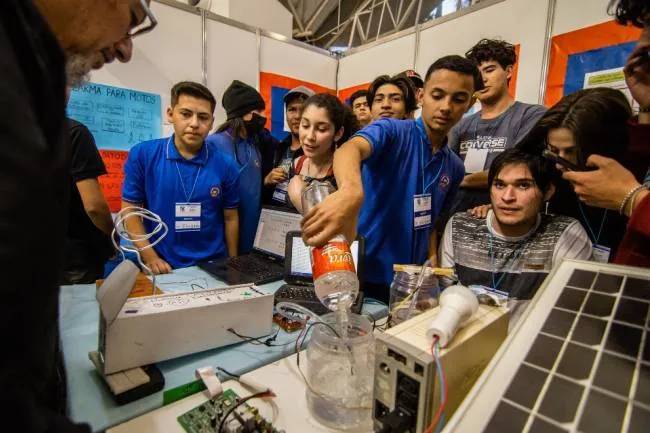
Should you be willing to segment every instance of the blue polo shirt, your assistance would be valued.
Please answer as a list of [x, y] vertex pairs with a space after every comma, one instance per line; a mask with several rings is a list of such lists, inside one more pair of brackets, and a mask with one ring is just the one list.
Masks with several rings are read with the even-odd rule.
[[[212, 145], [205, 143], [198, 155], [188, 160], [181, 156], [174, 144], [173, 136], [139, 143], [131, 149], [124, 168], [125, 176], [122, 191], [123, 200], [135, 203], [141, 203], [149, 210], [159, 215], [168, 227], [169, 231], [163, 240], [154, 247], [157, 253], [174, 268], [188, 267], [205, 260], [227, 256], [223, 213], [224, 209], [237, 208], [239, 203], [238, 188], [238, 171], [234, 161], [220, 152]], [[200, 230], [177, 227], [177, 222], [182, 219], [177, 214], [177, 203], [201, 203], [200, 216], [193, 219], [200, 220]], [[153, 224], [145, 219], [145, 227], [149, 233]]]
[[235, 144], [229, 132], [225, 131], [210, 136], [205, 140], [216, 147], [220, 152], [234, 160], [239, 174], [239, 195], [240, 199], [239, 208], [239, 254], [246, 254], [252, 250], [261, 211], [262, 173], [261, 155], [257, 147], [248, 139], [244, 140], [240, 139]]
[[[393, 277], [393, 264], [422, 264], [428, 257], [429, 238], [434, 227], [434, 222], [441, 211], [449, 206], [464, 176], [463, 161], [445, 144], [433, 155], [421, 118], [414, 120], [381, 119], [370, 124], [356, 134], [370, 142], [372, 153], [362, 164], [362, 179], [365, 198], [359, 215], [358, 230], [366, 239], [365, 281], [376, 284], [389, 285]], [[431, 194], [431, 227], [423, 229], [414, 230], [414, 196], [424, 193]]]

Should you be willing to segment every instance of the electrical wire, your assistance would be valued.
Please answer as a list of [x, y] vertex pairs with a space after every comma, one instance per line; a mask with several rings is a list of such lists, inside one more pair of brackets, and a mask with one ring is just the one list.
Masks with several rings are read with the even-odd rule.
[[297, 357], [296, 358], [297, 365], [303, 378], [307, 384], [307, 381], [304, 375], [300, 369], [300, 352], [310, 330], [316, 325], [320, 325], [325, 326], [331, 330], [337, 338], [341, 338], [339, 333], [336, 330], [336, 329], [329, 324], [321, 321], [311, 323], [306, 327], [302, 330], [295, 342], [295, 349]]
[[432, 357], [436, 364], [436, 368], [440, 385], [440, 403], [431, 423], [423, 433], [433, 433], [434, 431], [438, 431], [444, 422], [444, 417], [443, 412], [447, 402], [447, 394], [448, 392], [446, 379], [440, 358], [440, 350], [439, 337], [434, 336], [430, 349]]
[[159, 282], [158, 285], [161, 286], [165, 285], [166, 286], [177, 286], [188, 285], [192, 291], [201, 290], [207, 290], [208, 286], [208, 281], [204, 278], [194, 278], [189, 280], [183, 281], [169, 281]]
[[277, 338], [279, 334], [280, 328], [277, 328], [276, 332], [272, 335], [263, 340], [261, 340], [265, 337], [254, 337], [243, 335], [237, 332], [232, 328], [228, 328], [227, 331], [233, 334], [239, 338], [243, 340], [243, 342], [249, 343], [255, 345], [263, 345], [269, 347], [282, 347], [286, 346], [293, 345], [295, 341], [290, 341], [285, 343], [275, 344], [273, 343]]
[[384, 322], [377, 325], [376, 329], [382, 332], [385, 332], [388, 328], [388, 326], [390, 322], [390, 317], [388, 316], [384, 318]]
[[[114, 225], [111, 240], [115, 249], [121, 253], [122, 261], [126, 260], [125, 252], [131, 252], [135, 254], [140, 265], [152, 278], [153, 294], [155, 294], [155, 274], [143, 261], [140, 253], [145, 250], [152, 248], [160, 242], [161, 242], [168, 232], [168, 228], [166, 224], [160, 216], [144, 208], [136, 206], [131, 206], [120, 210], [117, 214]], [[138, 217], [150, 221], [154, 223], [152, 231], [149, 233], [139, 234], [130, 232], [126, 226], [126, 220], [133, 217]], [[143, 247], [138, 247], [135, 242], [148, 241], [147, 245]], [[131, 246], [117, 243], [117, 237], [122, 240], [129, 242]], [[152, 241], [149, 240], [158, 235], [158, 237]]]
[[220, 371], [225, 374], [236, 379], [238, 379], [242, 376], [240, 375], [234, 374], [227, 370], [221, 367], [216, 367], [217, 370]]
[[283, 302], [276, 303], [275, 307], [275, 311], [282, 316], [287, 319], [293, 321], [303, 322], [305, 325], [311, 321], [320, 321], [319, 316], [315, 313], [307, 308], [298, 304], [290, 302]]
[[446, 418], [444, 412], [441, 417], [437, 427], [434, 433], [441, 433], [445, 425]]
[[294, 344], [294, 341], [278, 344], [273, 344], [279, 334], [279, 327], [274, 334], [270, 336], [263, 340], [261, 340], [265, 337], [253, 337], [240, 334], [232, 328], [228, 328], [227, 331], [231, 333], [241, 339], [245, 342], [255, 345], [263, 345], [269, 347], [281, 347], [290, 345]]
[[261, 398], [274, 397], [277, 395], [269, 389], [265, 391], [248, 396], [241, 399], [232, 407], [228, 410], [224, 416], [222, 417], [221, 422], [218, 427], [215, 431], [217, 433], [222, 433], [227, 419], [236, 409], [240, 407], [248, 401], [255, 398]]

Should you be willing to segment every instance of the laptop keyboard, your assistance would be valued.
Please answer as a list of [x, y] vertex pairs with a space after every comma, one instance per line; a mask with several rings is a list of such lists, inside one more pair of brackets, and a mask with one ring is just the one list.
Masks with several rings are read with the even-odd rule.
[[282, 279], [283, 267], [276, 263], [267, 262], [259, 259], [252, 255], [232, 257], [228, 259], [228, 265], [229, 267], [245, 274], [253, 277], [256, 284], [264, 284], [281, 279]]
[[275, 275], [278, 273], [278, 269], [276, 269], [268, 263], [261, 263], [260, 261], [256, 260], [254, 256], [246, 255], [229, 258], [228, 264], [233, 268], [239, 271], [249, 274], [253, 274], [261, 277]]

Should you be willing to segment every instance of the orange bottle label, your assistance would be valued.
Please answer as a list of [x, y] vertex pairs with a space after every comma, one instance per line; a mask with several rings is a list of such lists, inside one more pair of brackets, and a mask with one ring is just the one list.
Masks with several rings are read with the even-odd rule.
[[350, 271], [355, 272], [355, 268], [352, 255], [349, 246], [346, 242], [336, 241], [332, 241], [321, 247], [312, 249], [312, 266], [313, 280], [315, 281], [321, 276], [326, 273], [334, 271]]

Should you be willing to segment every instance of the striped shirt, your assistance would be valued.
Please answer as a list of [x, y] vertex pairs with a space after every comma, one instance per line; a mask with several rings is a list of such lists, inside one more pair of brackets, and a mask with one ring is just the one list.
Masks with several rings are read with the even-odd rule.
[[552, 268], [564, 258], [583, 259], [587, 260], [591, 258], [592, 246], [587, 234], [578, 221], [570, 217], [551, 215], [539, 215], [535, 226], [525, 235], [518, 237], [507, 237], [497, 233], [492, 224], [494, 213], [490, 211], [486, 219], [476, 218], [465, 212], [456, 213], [447, 224], [443, 238], [441, 250], [441, 266], [454, 267], [460, 283], [465, 286], [480, 285], [494, 288], [507, 293], [509, 297], [508, 305], [511, 310], [511, 326], [527, 304]]

